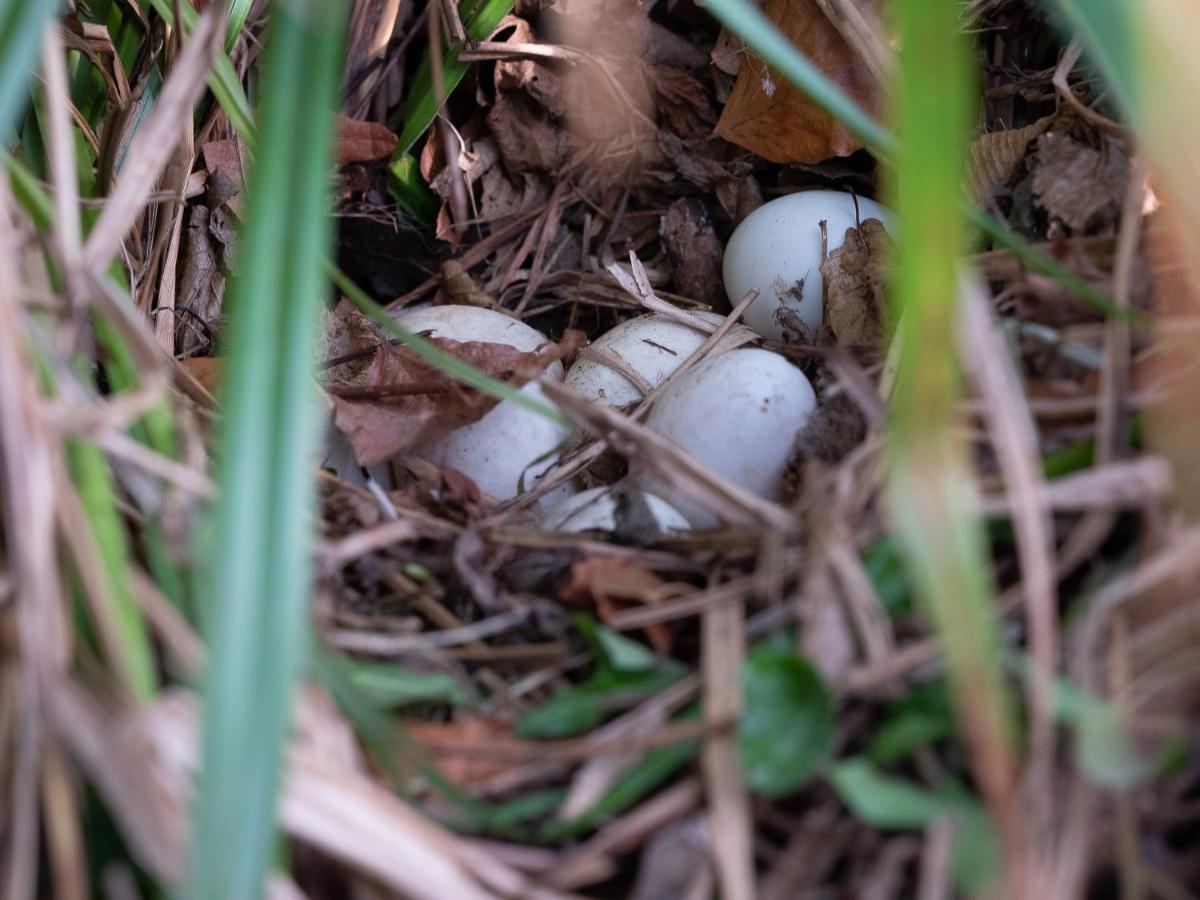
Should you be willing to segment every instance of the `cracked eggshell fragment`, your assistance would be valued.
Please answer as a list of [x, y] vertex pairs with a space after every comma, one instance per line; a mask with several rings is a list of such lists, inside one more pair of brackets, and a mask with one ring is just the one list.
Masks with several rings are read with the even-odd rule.
[[[589, 346], [591, 350], [617, 357], [653, 389], [674, 372], [707, 338], [707, 334], [663, 314], [650, 314], [627, 320], [608, 331]], [[587, 399], [607, 406], [624, 407], [642, 399], [642, 391], [629, 379], [614, 368], [596, 359], [581, 356], [572, 366], [565, 378], [565, 385]], [[722, 315], [697, 311], [697, 315], [717, 326], [725, 319]]]
[[689, 530], [690, 526], [686, 518], [665, 501], [654, 495], [639, 490], [627, 488], [600, 487], [584, 491], [547, 510], [541, 524], [545, 530], [566, 533], [577, 533], [587, 531], [603, 531], [610, 532], [617, 531], [621, 493], [636, 495], [643, 500], [651, 518], [659, 533], [666, 534]]
[[[432, 445], [416, 451], [418, 456], [438, 465], [453, 467], [468, 476], [485, 492], [501, 500], [510, 499], [535, 486], [538, 477], [557, 461], [561, 449], [572, 436], [572, 429], [509, 401], [502, 401], [480, 420], [456, 430]], [[545, 335], [518, 320], [493, 310], [461, 305], [445, 305], [403, 311], [396, 316], [398, 322], [410, 331], [461, 342], [486, 342], [506, 344], [522, 352], [530, 352], [549, 342]], [[523, 394], [546, 405], [553, 406], [536, 382], [529, 382], [520, 389]], [[563, 376], [563, 365], [555, 360], [544, 371], [544, 377], [560, 381]], [[561, 498], [561, 490], [553, 493]]]
[[[816, 407], [816, 396], [806, 376], [779, 354], [761, 349], [739, 349], [705, 360], [666, 389], [649, 413], [645, 425], [667, 438], [711, 470], [764, 499], [777, 500], [783, 475], [797, 436]], [[648, 476], [640, 476], [638, 485], [659, 495], [685, 515], [694, 527], [710, 527], [718, 523], [715, 516], [677, 491]]]
[[819, 268], [822, 258], [821, 221], [826, 221], [829, 253], [842, 245], [846, 230], [872, 217], [889, 226], [890, 212], [875, 201], [858, 196], [856, 217], [855, 197], [847, 192], [814, 190], [790, 194], [756, 208], [735, 230], [726, 247], [723, 262], [725, 288], [731, 303], [735, 305], [754, 287], [761, 292], [744, 314], [744, 322], [767, 339], [786, 340], [788, 319], [816, 329], [823, 321], [823, 280]]

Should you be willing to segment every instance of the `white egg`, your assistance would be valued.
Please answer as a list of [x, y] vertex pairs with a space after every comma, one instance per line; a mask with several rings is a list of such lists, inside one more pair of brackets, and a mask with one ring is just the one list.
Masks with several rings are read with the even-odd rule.
[[545, 530], [567, 533], [576, 533], [586, 531], [613, 531], [617, 529], [617, 517], [621, 494], [635, 494], [644, 500], [650, 514], [659, 531], [663, 534], [689, 530], [688, 520], [664, 500], [651, 494], [626, 487], [602, 487], [584, 491], [556, 505], [548, 510], [541, 524]]
[[[667, 388], [648, 414], [646, 426], [666, 437], [711, 470], [764, 499], [778, 499], [782, 476], [797, 437], [816, 406], [816, 396], [806, 376], [781, 355], [762, 349], [738, 349], [707, 359]], [[710, 527], [718, 521], [710, 512], [652, 478], [644, 475], [637, 483], [658, 494], [685, 515], [694, 527]]]
[[[511, 401], [502, 401], [480, 420], [456, 430], [432, 445], [419, 450], [418, 455], [438, 465], [453, 467], [468, 476], [485, 492], [501, 500], [509, 499], [535, 486], [538, 477], [553, 465], [572, 433], [569, 426], [555, 422]], [[462, 305], [446, 305], [403, 311], [397, 315], [397, 320], [410, 331], [461, 342], [486, 342], [506, 344], [522, 352], [530, 352], [547, 343], [548, 337], [515, 319], [493, 310]], [[523, 394], [546, 405], [552, 405], [535, 382], [528, 382], [521, 390]], [[556, 360], [544, 369], [544, 377], [560, 381], [563, 376], [563, 366]]]
[[726, 247], [723, 262], [723, 277], [730, 302], [735, 305], [754, 287], [760, 291], [758, 298], [748, 307], [744, 322], [764, 337], [777, 340], [786, 339], [782, 311], [791, 311], [799, 321], [810, 327], [818, 327], [823, 321], [823, 280], [819, 268], [821, 260], [821, 220], [827, 224], [827, 249], [830, 253], [842, 245], [846, 230], [869, 218], [876, 218], [889, 225], [889, 211], [873, 200], [857, 197], [857, 219], [854, 195], [826, 190], [810, 190], [788, 195], [765, 204], [754, 211], [736, 228]]
[[[656, 387], [674, 372], [706, 339], [708, 335], [666, 315], [652, 314], [630, 319], [609, 330], [590, 345], [590, 349], [618, 358], [652, 388]], [[578, 394], [594, 402], [613, 407], [624, 407], [642, 399], [642, 391], [631, 381], [614, 368], [596, 359], [581, 357], [572, 366], [565, 377], [565, 384]], [[714, 313], [696, 312], [695, 314], [718, 326], [725, 318]]]

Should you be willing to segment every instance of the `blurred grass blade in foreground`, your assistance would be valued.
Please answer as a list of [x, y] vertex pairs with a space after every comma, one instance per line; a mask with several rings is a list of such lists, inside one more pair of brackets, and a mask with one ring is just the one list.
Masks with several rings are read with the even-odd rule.
[[[1090, 60], [1097, 65], [1140, 138], [1138, 146], [1154, 172], [1164, 210], [1147, 241], [1148, 252], [1155, 258], [1156, 314], [1167, 318], [1200, 316], [1200, 109], [1196, 88], [1200, 83], [1200, 7], [1190, 0], [1161, 0], [1152, 4], [1123, 0], [1057, 0], [1044, 4], [1055, 8], [1083, 40]], [[1200, 376], [1196, 375], [1194, 340], [1189, 330], [1159, 328], [1158, 343], [1152, 365], [1154, 381], [1171, 386], [1148, 414], [1147, 441], [1171, 459], [1182, 508], [1194, 519], [1200, 518], [1200, 469], [1193, 463], [1200, 444], [1200, 415], [1196, 415], [1196, 397], [1200, 395]]]
[[29, 98], [28, 86], [33, 74], [33, 66], [41, 46], [40, 38], [44, 24], [59, 6], [57, 0], [0, 0], [0, 138], [7, 139]]
[[897, 313], [898, 370], [892, 409], [890, 500], [898, 540], [914, 574], [918, 590], [932, 615], [949, 667], [955, 699], [973, 757], [973, 770], [1002, 833], [1008, 832], [1016, 774], [1011, 752], [1008, 714], [984, 539], [974, 507], [972, 478], [964, 445], [956, 434], [955, 404], [960, 396], [960, 374], [955, 352], [961, 255], [967, 239], [961, 193], [967, 137], [972, 121], [972, 72], [955, 0], [902, 0], [895, 13], [902, 46], [895, 114], [901, 141], [889, 194], [901, 223], [893, 287]]
[[308, 639], [312, 510], [311, 458], [317, 435], [312, 368], [315, 349], [315, 315], [326, 285], [321, 266], [330, 244], [329, 183], [334, 108], [340, 69], [345, 3], [325, 0], [283, 0], [274, 4], [260, 109], [261, 137], [248, 195], [242, 269], [233, 288], [219, 468], [221, 493], [216, 512], [208, 628], [210, 659], [206, 688], [204, 758], [197, 796], [189, 897], [217, 900], [261, 897], [265, 869], [273, 852], [275, 802], [282, 749], [288, 730], [292, 689]]

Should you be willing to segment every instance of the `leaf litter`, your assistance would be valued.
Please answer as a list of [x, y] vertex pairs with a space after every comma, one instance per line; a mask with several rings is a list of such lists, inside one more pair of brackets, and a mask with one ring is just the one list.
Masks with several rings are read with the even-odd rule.
[[[359, 467], [393, 462], [386, 482], [322, 473], [321, 594], [314, 618], [324, 646], [368, 669], [339, 709], [305, 696], [305, 739], [286, 790], [292, 836], [318, 853], [328, 872], [294, 875], [313, 898], [375, 882], [420, 896], [423, 865], [388, 866], [389, 842], [408, 840], [440, 862], [442, 896], [513, 895], [710, 893], [911, 896], [945, 821], [956, 823], [941, 887], [976, 888], [995, 844], [967, 777], [951, 711], [926, 701], [945, 692], [940, 656], [898, 557], [879, 495], [889, 364], [886, 288], [890, 235], [868, 219], [823, 260], [827, 321], [774, 348], [803, 368], [822, 395], [821, 411], [797, 441], [783, 506], [749, 507], [654, 443], [635, 418], [560, 403], [590, 435], [558, 463], [562, 472], [601, 485], [648, 465], [721, 507], [738, 526], [662, 537], [640, 527], [573, 535], [541, 532], [533, 499], [494, 505], [461, 473], [418, 463], [405, 454], [487, 414], [498, 401], [459, 383], [397, 343], [342, 299], [324, 319], [320, 382]], [[414, 148], [420, 197], [405, 196], [393, 172], [405, 108], [417, 105], [407, 73], [425, 56], [427, 39], [407, 5], [361, 2], [338, 138], [339, 263], [379, 302], [398, 308], [431, 301], [499, 309], [547, 333], [547, 347], [523, 353], [500, 343], [433, 341], [456, 358], [517, 388], [575, 353], [577, 331], [592, 339], [645, 308], [727, 313], [719, 257], [732, 229], [765, 199], [806, 187], [878, 188], [877, 168], [858, 142], [692, 3], [522, 2], [487, 36], [461, 47], [467, 75]], [[1054, 549], [1078, 561], [1056, 584], [1067, 671], [1078, 669], [1100, 613], [1071, 620], [1092, 593], [1129, 608], [1107, 643], [1108, 664], [1159, 717], [1128, 716], [1139, 745], [1162, 751], [1164, 732], [1189, 750], [1178, 707], [1154, 693], [1155, 649], [1194, 615], [1184, 595], [1194, 576], [1168, 486], [1134, 496], [1102, 488], [1117, 462], [1158, 459], [1141, 441], [1142, 416], [1164, 377], [1142, 332], [1114, 363], [1103, 321], [1051, 279], [996, 248], [977, 257], [1021, 381], [1008, 412], [1029, 420], [1048, 479], [1097, 474], [1075, 502], [1106, 513], [1103, 522], [1067, 512], [1052, 519]], [[974, 188], [996, 213], [1088, 282], [1106, 291], [1122, 265], [1132, 309], [1151, 308], [1150, 286], [1179, 275], [1152, 217], [1132, 249], [1117, 249], [1131, 159], [1122, 139], [1059, 107], [1050, 79], [1063, 49], [1028, 3], [971, 3], [984, 73], [981, 132], [971, 147]], [[194, 179], [173, 223], [144, 219], [127, 248], [141, 275], [159, 272], [163, 258], [147, 251], [179, 232], [173, 356], [209, 391], [219, 375], [225, 277], [238, 267], [236, 239], [247, 149], [216, 110], [192, 146]], [[769, 0], [764, 12], [867, 110], [880, 111], [879, 55], [888, 35], [847, 31], [849, 9], [878, 28], [875, 3]], [[137, 770], [139, 758], [117, 747], [126, 728], [164, 747], [164, 783], [185, 784], [189, 760], [172, 754], [195, 738], [194, 710], [173, 698], [112, 717], [82, 711], [101, 698], [83, 685], [63, 706], [107, 741], [99, 750], [80, 727], [65, 732], [89, 777], [111, 787], [132, 772], [103, 772], [104, 751]], [[1128, 788], [1154, 859], [1131, 861], [1169, 888], [1194, 877], [1194, 840], [1180, 835], [1199, 776], [1186, 760]], [[1146, 773], [1111, 705], [1061, 702], [1060, 725], [1121, 752], [1083, 754], [1088, 769], [1072, 778]], [[1115, 885], [1110, 834], [1090, 819], [1064, 817], [1057, 825], [1079, 877]], [[157, 815], [181, 825], [180, 801], [150, 798], [121, 810], [127, 840], [155, 872], [170, 872], [174, 851], [145, 824]], [[971, 397], [962, 408], [981, 492], [1009, 510], [1002, 462], [983, 430], [989, 398]], [[1006, 614], [1026, 587], [1010, 518], [998, 516], [988, 534]], [[297, 814], [334, 798], [357, 847]], [[1122, 411], [1118, 457], [1097, 450], [1101, 401]], [[196, 636], [161, 617], [154, 626], [173, 655]], [[1086, 71], [1068, 70], [1079, 102], [1095, 105]], [[193, 440], [192, 461], [206, 472], [202, 443]], [[427, 222], [399, 210], [432, 207]], [[1100, 379], [1120, 364], [1131, 379]]]

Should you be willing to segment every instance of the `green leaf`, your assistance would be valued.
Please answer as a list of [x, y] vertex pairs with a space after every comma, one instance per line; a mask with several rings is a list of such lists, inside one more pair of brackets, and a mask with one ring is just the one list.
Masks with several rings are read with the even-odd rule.
[[19, 115], [29, 100], [28, 87], [31, 81], [35, 62], [42, 46], [41, 32], [60, 5], [56, 0], [0, 0], [0, 141], [7, 142], [15, 127]]
[[549, 739], [565, 737], [586, 732], [613, 714], [669, 687], [682, 677], [682, 666], [675, 665], [644, 672], [617, 672], [601, 668], [586, 682], [561, 689], [546, 701], [523, 714], [514, 728], [514, 736], [527, 739]]
[[625, 708], [674, 684], [684, 675], [685, 669], [680, 663], [656, 655], [642, 645], [596, 623], [586, 616], [577, 616], [575, 624], [596, 654], [596, 669], [585, 682], [561, 689], [545, 702], [525, 713], [515, 725], [514, 735], [528, 739], [560, 738], [587, 731], [615, 712]]
[[[1153, 775], [1157, 767], [1155, 761], [1137, 751], [1125, 715], [1118, 706], [1092, 694], [1063, 678], [1056, 678], [1053, 687], [1054, 712], [1057, 720], [1075, 728], [1074, 758], [1078, 769], [1098, 786], [1115, 790], [1124, 790], [1137, 785]], [[1026, 657], [1015, 659], [1014, 666], [1023, 678], [1028, 678], [1030, 665]]]
[[[548, 822], [540, 831], [538, 837], [542, 840], [556, 841], [577, 837], [602, 825], [633, 805], [671, 777], [696, 756], [700, 748], [700, 741], [688, 740], [652, 749], [621, 774], [614, 783], [590, 808], [575, 819], [563, 822]], [[699, 707], [693, 707], [677, 718], [681, 720], [699, 718]]]
[[581, 633], [593, 646], [598, 655], [602, 665], [616, 672], [648, 672], [669, 665], [670, 661], [656, 654], [644, 645], [613, 630], [596, 624], [589, 618], [580, 615], [575, 622]]
[[394, 156], [389, 165], [389, 184], [391, 192], [402, 209], [419, 221], [431, 224], [435, 222], [441, 201], [425, 182], [420, 173], [416, 158], [410, 152]]
[[[411, 90], [405, 109], [404, 123], [392, 161], [397, 161], [410, 151], [434, 120], [439, 108], [439, 100], [435, 91], [431, 58], [427, 53], [414, 77]], [[468, 0], [460, 5], [460, 13], [466, 33], [471, 40], [486, 40], [514, 6], [514, 0]], [[470, 64], [458, 61], [460, 47], [445, 49], [442, 63], [444, 96], [440, 98], [443, 102], [453, 92], [468, 70]]]
[[[210, 89], [229, 119], [235, 131], [252, 150], [256, 144], [257, 132], [254, 117], [236, 69], [227, 54], [218, 52], [209, 81]], [[170, 26], [176, 24], [172, 0], [150, 0], [151, 4]], [[198, 15], [189, 3], [180, 4], [185, 27], [189, 31], [194, 25]], [[330, 0], [331, 4], [340, 9], [340, 4], [345, 0]], [[291, 0], [291, 2], [316, 2], [316, 0]], [[277, 0], [276, 5], [289, 2], [289, 0]], [[244, 0], [234, 0], [238, 4]]]
[[999, 845], [986, 813], [980, 804], [953, 784], [948, 784], [935, 791], [930, 791], [904, 780], [884, 775], [863, 758], [852, 758], [835, 765], [829, 775], [829, 782], [842, 801], [859, 820], [878, 828], [904, 830], [924, 829], [945, 819], [953, 824], [954, 840], [951, 863], [960, 890], [973, 894], [983, 891], [999, 869], [1000, 861]]
[[265, 871], [274, 850], [276, 796], [282, 747], [288, 731], [293, 686], [308, 643], [313, 491], [309, 462], [319, 434], [313, 374], [317, 310], [327, 291], [322, 265], [331, 244], [328, 174], [332, 166], [332, 133], [341, 65], [346, 3], [323, 0], [275, 2], [264, 73], [261, 141], [248, 185], [241, 271], [232, 285], [222, 433], [219, 438], [219, 493], [214, 532], [215, 553], [207, 614], [210, 657], [206, 678], [203, 759], [197, 790], [190, 879], [183, 893], [198, 900], [248, 900], [262, 896]]
[[395, 664], [347, 660], [346, 670], [351, 683], [379, 708], [391, 708], [419, 703], [443, 703], [455, 705], [468, 701], [467, 691], [451, 675], [440, 673], [422, 673]]
[[884, 765], [901, 761], [916, 751], [936, 741], [955, 735], [956, 723], [945, 683], [937, 681], [917, 686], [906, 697], [889, 705], [885, 721], [867, 744], [865, 753], [875, 764]]
[[901, 554], [892, 537], [882, 537], [863, 551], [862, 558], [867, 574], [884, 609], [892, 616], [898, 616], [910, 611], [912, 604], [912, 586]]
[[819, 675], [810, 663], [793, 649], [776, 641], [765, 641], [751, 651], [743, 668], [742, 681], [745, 698], [745, 710], [738, 728], [738, 739], [742, 766], [749, 787], [762, 794], [780, 796], [793, 792], [816, 774], [832, 753], [836, 732], [835, 712], [832, 700]]

